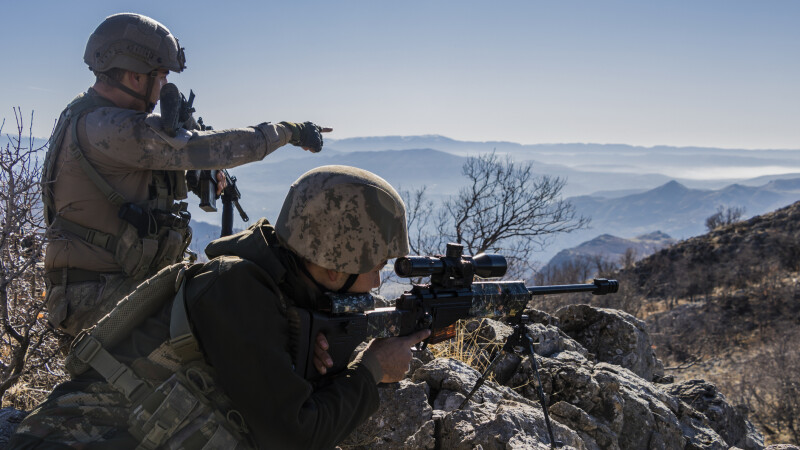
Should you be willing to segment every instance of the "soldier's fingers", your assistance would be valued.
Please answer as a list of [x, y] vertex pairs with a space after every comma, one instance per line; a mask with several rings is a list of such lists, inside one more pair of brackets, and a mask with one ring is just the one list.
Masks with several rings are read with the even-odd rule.
[[325, 364], [315, 356], [313, 359], [313, 363], [318, 372], [322, 375], [325, 375], [327, 371], [327, 368]]
[[329, 346], [328, 342], [325, 335], [322, 333], [318, 333], [316, 340], [317, 342], [318, 347], [324, 350], [328, 350]]
[[227, 181], [222, 171], [220, 170], [216, 172], [216, 177], [217, 185], [216, 194], [217, 196], [221, 195], [222, 191], [227, 187]]
[[317, 337], [316, 344], [314, 350], [314, 355], [315, 361], [319, 361], [319, 363], [326, 367], [332, 367], [333, 363], [332, 359], [327, 352], [328, 348], [329, 348], [327, 340], [324, 335], [320, 333]]
[[421, 330], [411, 334], [405, 337], [408, 343], [409, 347], [417, 344], [421, 342], [430, 336], [432, 330], [427, 329]]

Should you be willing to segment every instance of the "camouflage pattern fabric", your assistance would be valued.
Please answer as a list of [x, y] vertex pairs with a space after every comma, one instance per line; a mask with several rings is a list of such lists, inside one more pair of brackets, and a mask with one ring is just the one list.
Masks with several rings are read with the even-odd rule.
[[471, 317], [486, 318], [497, 318], [510, 317], [515, 315], [522, 311], [530, 300], [531, 296], [523, 282], [519, 281], [509, 281], [505, 282], [477, 282], [472, 284], [472, 291], [474, 295], [470, 312]]
[[50, 281], [46, 279], [46, 304], [49, 314], [49, 321], [71, 336], [75, 336], [82, 330], [91, 326], [113, 309], [117, 302], [130, 293], [141, 281], [132, 279], [120, 273], [100, 274], [102, 281], [96, 281], [53, 285]]
[[[127, 433], [130, 404], [124, 396], [104, 381], [91, 384], [82, 391], [68, 393], [60, 396], [52, 396], [25, 418], [16, 431], [16, 435], [24, 435], [28, 441], [35, 437], [43, 444], [48, 443], [67, 445], [77, 448], [84, 448], [90, 443], [107, 445], [97, 448], [132, 448], [136, 446], [135, 440]], [[10, 448], [14, 448], [18, 436], [14, 436], [10, 442]]]
[[332, 315], [337, 315], [351, 313], [358, 313], [373, 310], [375, 307], [375, 299], [371, 294], [367, 293], [361, 294], [339, 293], [330, 293], [330, 292], [325, 295], [330, 299], [331, 303], [330, 311]]
[[284, 245], [300, 256], [322, 267], [348, 274], [360, 274], [369, 272], [388, 259], [406, 255], [409, 251], [404, 203], [398, 193], [385, 180], [365, 170], [347, 166], [323, 166], [304, 173], [290, 188], [275, 226], [278, 235]]

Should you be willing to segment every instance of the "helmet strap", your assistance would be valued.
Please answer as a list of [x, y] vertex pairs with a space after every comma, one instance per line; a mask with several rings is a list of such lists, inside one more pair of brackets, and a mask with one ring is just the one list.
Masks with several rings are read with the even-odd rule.
[[340, 289], [335, 292], [339, 293], [346, 293], [349, 288], [354, 284], [359, 275], [357, 274], [350, 274], [347, 279], [345, 283]]
[[297, 260], [297, 267], [322, 293], [331, 292], [331, 290], [317, 281], [310, 272], [306, 266], [305, 262], [302, 258], [298, 257]]
[[137, 99], [141, 100], [145, 103], [147, 112], [151, 114], [155, 107], [155, 103], [150, 102], [150, 94], [155, 83], [155, 79], [157, 75], [157, 71], [153, 71], [147, 74], [148, 80], [147, 95], [142, 95], [126, 86], [118, 80], [110, 77], [104, 73], [96, 73], [96, 77], [105, 83], [116, 88]]
[[145, 96], [146, 110], [149, 114], [153, 112], [156, 104], [150, 100], [153, 88], [155, 84], [156, 79], [158, 75], [158, 71], [153, 69], [148, 75], [148, 82], [146, 94]]
[[[298, 258], [297, 266], [302, 273], [323, 293], [328, 292], [334, 292], [329, 288], [325, 286], [316, 280], [310, 272], [306, 266], [302, 258]], [[337, 293], [346, 293], [349, 288], [354, 284], [359, 275], [357, 274], [350, 274], [342, 287], [335, 291]]]

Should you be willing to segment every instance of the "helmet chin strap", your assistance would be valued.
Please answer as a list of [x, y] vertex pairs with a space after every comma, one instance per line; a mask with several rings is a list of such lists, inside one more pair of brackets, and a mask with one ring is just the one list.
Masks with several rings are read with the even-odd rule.
[[340, 289], [335, 292], [339, 293], [346, 293], [350, 287], [354, 284], [359, 275], [357, 274], [350, 274], [347, 279], [345, 283]]
[[323, 285], [314, 278], [302, 260], [301, 258], [298, 262], [297, 266], [303, 274], [313, 282], [320, 291], [324, 293], [327, 292], [346, 293], [349, 288], [354, 284], [359, 275], [357, 274], [350, 274], [342, 287], [335, 291]]
[[116, 88], [137, 99], [144, 101], [146, 108], [146, 112], [152, 113], [156, 104], [150, 101], [152, 90], [159, 71], [155, 70], [147, 74], [148, 80], [146, 95], [142, 95], [126, 86], [119, 81], [110, 77], [104, 73], [97, 73], [96, 75], [98, 79]]

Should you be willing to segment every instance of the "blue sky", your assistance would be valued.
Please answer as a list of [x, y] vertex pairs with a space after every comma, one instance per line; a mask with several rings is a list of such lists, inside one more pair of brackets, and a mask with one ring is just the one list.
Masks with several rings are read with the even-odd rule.
[[0, 80], [0, 118], [7, 118], [3, 133], [9, 132], [15, 106], [21, 106], [26, 119], [34, 109], [34, 135], [47, 136], [62, 106], [94, 81], [81, 58], [88, 35], [109, 14], [126, 11], [144, 13], [167, 25], [186, 49], [188, 70], [169, 77], [182, 91], [195, 90], [199, 115], [217, 128], [247, 126], [266, 121], [313, 121], [336, 129], [330, 137], [437, 134], [460, 140], [507, 140], [526, 144], [582, 142], [739, 148], [800, 148], [800, 1], [568, 1], [344, 1], [221, 2], [79, 1], [3, 1], [0, 34], [4, 57]]

